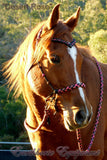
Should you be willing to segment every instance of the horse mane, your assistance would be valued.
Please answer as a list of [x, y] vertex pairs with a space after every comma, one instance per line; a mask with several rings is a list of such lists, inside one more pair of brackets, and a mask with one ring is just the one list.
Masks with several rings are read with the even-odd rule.
[[28, 50], [27, 49], [30, 43], [31, 44], [32, 44], [42, 24], [39, 24], [36, 29], [35, 27], [29, 34], [24, 41], [20, 46], [18, 49], [18, 50], [15, 55], [14, 55], [12, 59], [9, 60], [3, 64], [3, 72], [4, 72], [3, 74], [6, 79], [7, 79], [7, 83], [10, 90], [10, 91], [14, 90], [14, 92], [15, 90], [14, 95], [18, 97], [22, 91], [21, 83], [20, 82], [22, 77], [21, 76], [21, 72], [22, 66], [21, 64], [23, 63], [23, 59], [25, 59], [24, 57], [28, 54]]

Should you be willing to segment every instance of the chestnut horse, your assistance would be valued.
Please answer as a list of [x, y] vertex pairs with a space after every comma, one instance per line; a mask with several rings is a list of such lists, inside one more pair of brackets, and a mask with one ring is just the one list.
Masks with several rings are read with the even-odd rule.
[[[107, 111], [106, 107], [107, 103], [107, 65], [100, 63], [93, 57], [91, 55], [88, 48], [77, 45], [71, 34], [77, 24], [80, 12], [80, 8], [69, 18], [64, 22], [59, 19], [59, 5], [56, 5], [54, 8], [47, 21], [42, 22], [32, 30], [20, 47], [15, 56], [8, 62], [4, 68], [10, 85], [10, 89], [15, 89], [15, 94], [20, 95], [21, 92], [24, 97], [27, 107], [26, 119], [24, 123], [26, 128], [27, 129], [31, 144], [36, 153], [37, 160], [61, 160], [65, 159], [100, 160], [107, 160], [107, 125], [106, 121]], [[74, 156], [72, 151], [76, 151]], [[93, 154], [97, 152], [97, 155]]]

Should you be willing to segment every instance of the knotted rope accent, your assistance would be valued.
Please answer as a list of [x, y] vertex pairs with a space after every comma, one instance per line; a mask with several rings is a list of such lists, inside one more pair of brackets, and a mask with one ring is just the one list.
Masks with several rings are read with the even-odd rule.
[[61, 89], [55, 89], [55, 93], [58, 94], [62, 93], [73, 90], [74, 89], [81, 87], [84, 88], [86, 87], [84, 83], [77, 83], [72, 85], [71, 85]]
[[75, 46], [73, 45], [77, 42], [76, 41], [74, 38], [73, 41], [70, 42], [62, 40], [63, 39], [53, 38], [52, 41], [53, 42], [61, 43], [66, 45], [67, 46], [71, 48], [73, 46]]

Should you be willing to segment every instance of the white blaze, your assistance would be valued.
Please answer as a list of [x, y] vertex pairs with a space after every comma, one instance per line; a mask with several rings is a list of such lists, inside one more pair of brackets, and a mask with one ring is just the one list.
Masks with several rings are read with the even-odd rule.
[[[78, 75], [76, 64], [77, 54], [77, 50], [75, 46], [71, 47], [73, 48], [68, 48], [68, 52], [72, 59], [74, 64], [74, 71], [76, 79], [76, 83], [81, 83], [79, 77], [79, 73]], [[85, 107], [86, 105], [85, 96], [82, 88], [81, 87], [77, 88], [79, 89], [79, 92], [82, 99], [85, 104]], [[88, 113], [87, 106], [86, 109], [87, 115]]]

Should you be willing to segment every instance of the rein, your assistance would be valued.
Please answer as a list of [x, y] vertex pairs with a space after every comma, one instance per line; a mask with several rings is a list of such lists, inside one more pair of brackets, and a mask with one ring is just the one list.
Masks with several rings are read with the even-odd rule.
[[[76, 83], [71, 85], [64, 88], [59, 89], [55, 89], [52, 85], [48, 80], [46, 76], [43, 71], [42, 67], [41, 66], [39, 62], [38, 64], [40, 71], [41, 69], [42, 77], [44, 77], [44, 78], [51, 88], [52, 89], [52, 93], [45, 99], [46, 106], [45, 104], [44, 115], [42, 121], [37, 128], [34, 128], [29, 125], [26, 120], [25, 118], [24, 124], [25, 128], [30, 132], [34, 133], [40, 130], [43, 125], [44, 125], [46, 121], [49, 123], [50, 123], [49, 119], [50, 111], [49, 112], [50, 105], [48, 105], [48, 102], [54, 102], [54, 106], [56, 111], [58, 111], [56, 103], [57, 103], [57, 95], [59, 94], [63, 94], [64, 92], [73, 91], [71, 90], [76, 89], [80, 87], [84, 88], [86, 87], [84, 83], [80, 82], [82, 83]], [[84, 151], [89, 152], [93, 143], [97, 129], [98, 124], [99, 122], [100, 114], [102, 106], [103, 96], [103, 76], [101, 68], [97, 60], [94, 58], [95, 61], [99, 72], [100, 78], [100, 98], [98, 108], [96, 120], [92, 134], [90, 142], [88, 148]], [[72, 42], [68, 42], [57, 38], [53, 38], [52, 41], [53, 42], [61, 43], [66, 45], [67, 46], [71, 48], [71, 47], [75, 45], [76, 42], [74, 38]], [[77, 137], [78, 147], [80, 151], [83, 151], [82, 140], [81, 136], [80, 129], [76, 129], [76, 133]], [[39, 32], [37, 36], [37, 38], [36, 45], [37, 45], [41, 35], [43, 27], [42, 27]], [[30, 69], [32, 67], [31, 65]]]

